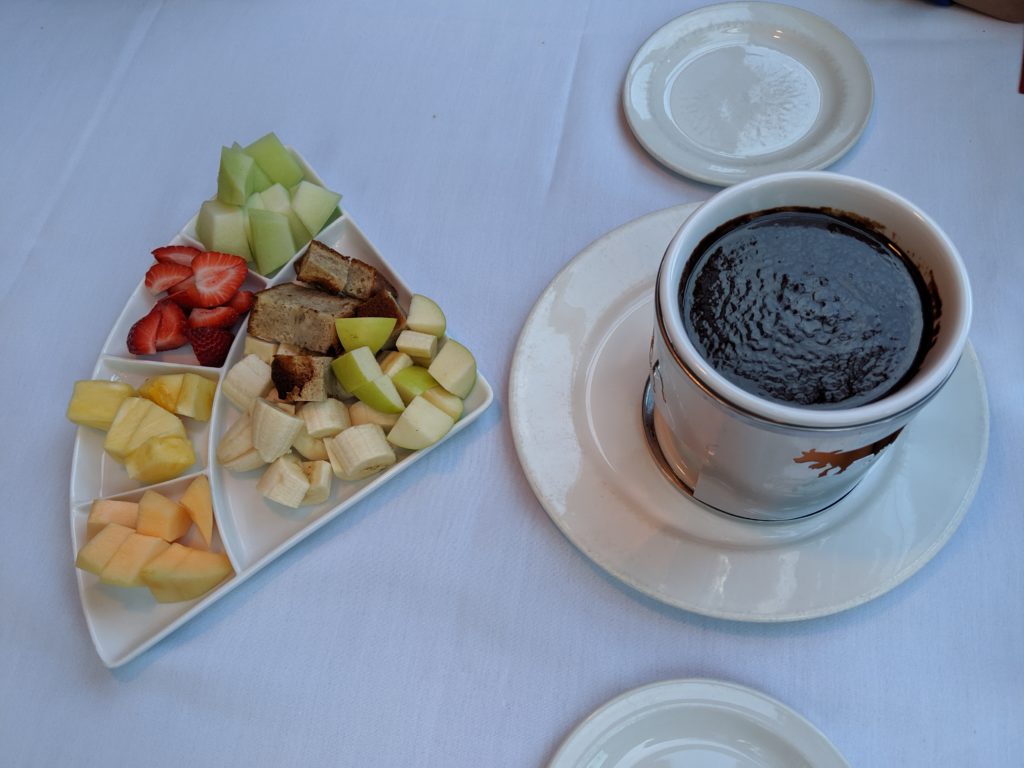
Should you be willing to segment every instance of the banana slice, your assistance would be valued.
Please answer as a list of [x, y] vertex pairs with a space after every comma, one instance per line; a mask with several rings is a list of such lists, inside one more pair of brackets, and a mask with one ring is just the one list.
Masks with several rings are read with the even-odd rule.
[[342, 479], [351, 481], [366, 478], [396, 463], [396, 455], [386, 439], [382, 428], [376, 424], [364, 424], [351, 427], [324, 441], [330, 463], [335, 474]]
[[377, 424], [386, 429], [391, 428], [398, 419], [399, 414], [393, 413], [384, 413], [375, 409], [361, 401], [357, 401], [349, 407], [349, 413], [353, 425], [357, 425], [370, 423]]
[[304, 423], [298, 434], [293, 440], [292, 447], [304, 458], [311, 461], [327, 461], [327, 454], [323, 444], [323, 438], [314, 438], [310, 436]]
[[229, 401], [245, 412], [251, 411], [256, 400], [269, 392], [272, 384], [271, 373], [271, 367], [254, 353], [243, 358], [228, 371], [221, 386], [221, 391]]
[[264, 399], [256, 399], [251, 416], [253, 445], [264, 461], [269, 463], [288, 453], [294, 440], [305, 423], [301, 418], [287, 414]]
[[217, 460], [224, 464], [233, 460], [253, 449], [251, 422], [250, 417], [246, 414], [242, 414], [223, 435], [216, 449]]
[[267, 469], [256, 485], [257, 491], [266, 498], [292, 508], [297, 508], [302, 505], [304, 499], [310, 487], [310, 482], [300, 464], [294, 457], [286, 456], [280, 456]]
[[309, 482], [309, 488], [302, 502], [302, 506], [322, 503], [329, 498], [332, 482], [333, 471], [331, 465], [328, 461], [317, 460], [301, 462], [301, 466]]
[[305, 422], [306, 429], [310, 437], [321, 438], [333, 436], [352, 425], [348, 407], [340, 401], [333, 398], [329, 398], [322, 401], [306, 402], [299, 410], [299, 414]]

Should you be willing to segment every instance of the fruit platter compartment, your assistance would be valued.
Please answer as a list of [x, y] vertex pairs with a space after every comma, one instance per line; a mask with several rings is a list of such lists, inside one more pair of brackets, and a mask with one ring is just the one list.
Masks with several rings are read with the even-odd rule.
[[[217, 384], [208, 421], [183, 417], [185, 435], [194, 448], [194, 462], [174, 479], [150, 484], [132, 478], [123, 463], [115, 460], [104, 449], [106, 434], [97, 429], [79, 425], [74, 446], [70, 488], [70, 516], [73, 552], [78, 554], [97, 537], [90, 515], [99, 501], [139, 503], [149, 491], [177, 502], [208, 480], [208, 497], [212, 503], [212, 530], [201, 536], [199, 520], [171, 548], [191, 544], [230, 562], [232, 573], [217, 586], [195, 598], [160, 603], [148, 588], [113, 586], [87, 570], [76, 569], [79, 591], [89, 631], [101, 660], [109, 667], [118, 667], [135, 658], [282, 554], [473, 423], [493, 401], [493, 390], [481, 373], [464, 399], [462, 415], [441, 439], [419, 450], [394, 449], [397, 461], [382, 471], [354, 482], [335, 478], [325, 501], [295, 509], [265, 497], [256, 487], [264, 468], [248, 471], [229, 471], [217, 461], [217, 445], [243, 411], [221, 393], [227, 373], [245, 356], [247, 320], [242, 323], [222, 365], [216, 367], [200, 365], [188, 346], [141, 357], [130, 354], [124, 343], [134, 322], [155, 307], [156, 299], [141, 281], [108, 337], [92, 374], [92, 380], [122, 382], [137, 390], [153, 377], [192, 374]], [[400, 304], [408, 306], [413, 293], [345, 212], [339, 208], [335, 218], [314, 239], [337, 251], [372, 266], [391, 283]], [[305, 247], [268, 277], [250, 270], [241, 288], [256, 292], [296, 280], [295, 264]], [[202, 249], [194, 217], [170, 243]], [[290, 150], [308, 179], [320, 181], [298, 153]]]

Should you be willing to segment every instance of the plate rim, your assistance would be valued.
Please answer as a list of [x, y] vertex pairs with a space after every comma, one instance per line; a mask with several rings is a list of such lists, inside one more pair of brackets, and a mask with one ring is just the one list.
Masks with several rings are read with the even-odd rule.
[[[771, 172], [785, 170], [820, 170], [838, 161], [854, 147], [865, 132], [874, 108], [874, 80], [871, 69], [862, 51], [846, 33], [826, 18], [806, 9], [766, 0], [734, 0], [730, 2], [715, 3], [697, 8], [674, 18], [662, 25], [647, 37], [630, 60], [623, 79], [620, 103], [627, 123], [635, 138], [645, 151], [666, 168], [693, 180], [718, 186], [727, 186]], [[853, 78], [864, 86], [864, 108], [851, 132], [829, 152], [816, 162], [782, 166], [767, 165], [765, 170], [758, 171], [759, 162], [732, 160], [731, 167], [739, 170], [735, 174], [722, 173], [679, 161], [650, 142], [647, 131], [634, 118], [633, 100], [631, 96], [632, 86], [643, 58], [654, 50], [654, 40], [686, 20], [732, 7], [746, 8], [756, 6], [785, 17], [802, 17], [829, 30], [863, 69], [863, 78]], [[788, 146], [799, 143], [799, 139]]]
[[[602, 728], [600, 721], [606, 717], [612, 717], [619, 714], [617, 710], [622, 709], [620, 721], [634, 712], [649, 708], [653, 705], [685, 701], [687, 697], [671, 694], [683, 692], [679, 689], [701, 689], [719, 693], [727, 691], [762, 704], [766, 703], [778, 708], [799, 727], [803, 729], [802, 735], [812, 740], [811, 746], [819, 751], [815, 758], [828, 757], [834, 759], [836, 768], [849, 768], [849, 764], [837, 748], [817, 726], [800, 713], [783, 702], [757, 689], [731, 681], [700, 677], [663, 680], [641, 685], [623, 692], [598, 706], [576, 725], [562, 741], [548, 764], [548, 768], [573, 768], [576, 763], [568, 762], [581, 756], [613, 727], [614, 723]], [[655, 702], [647, 702], [630, 708], [631, 700], [649, 693], [656, 698]], [[717, 699], [716, 703], [725, 705], [734, 711], [742, 711], [739, 706]], [[600, 729], [596, 734], [589, 734], [594, 729]], [[580, 740], [590, 740], [585, 743], [577, 744]]]
[[[778, 623], [807, 620], [836, 614], [867, 603], [898, 587], [928, 563], [949, 541], [961, 523], [976, 494], [986, 465], [990, 434], [990, 415], [987, 391], [977, 355], [969, 339], [961, 362], [971, 362], [977, 383], [983, 419], [980, 428], [981, 449], [962, 497], [943, 528], [913, 560], [908, 562], [892, 577], [880, 578], [874, 586], [848, 598], [815, 608], [782, 611], [774, 614], [722, 609], [673, 596], [662, 590], [653, 589], [609, 561], [609, 557], [596, 551], [569, 528], [529, 467], [517, 391], [531, 326], [544, 308], [545, 299], [578, 263], [613, 238], [623, 236], [623, 230], [643, 227], [663, 218], [672, 220], [675, 225], [681, 224], [701, 203], [689, 203], [658, 210], [632, 220], [604, 234], [586, 246], [568, 262], [542, 291], [523, 325], [511, 363], [508, 384], [508, 409], [514, 444], [522, 469], [537, 500], [560, 533], [595, 565], [632, 590], [673, 608], [718, 619], [756, 623]], [[779, 527], [790, 526], [799, 533], [799, 526], [806, 526], [807, 533], [779, 543], [770, 541], [759, 545], [760, 549], [777, 549], [810, 540], [831, 529], [815, 523], [825, 519], [826, 512], [793, 523], [773, 524]], [[705, 548], [713, 545], [686, 534], [687, 539]]]

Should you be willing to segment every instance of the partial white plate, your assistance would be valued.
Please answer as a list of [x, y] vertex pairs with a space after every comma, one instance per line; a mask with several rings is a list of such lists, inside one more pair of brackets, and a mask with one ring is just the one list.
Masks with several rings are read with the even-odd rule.
[[822, 168], [836, 161], [854, 145], [868, 123], [873, 101], [873, 82], [866, 60], [850, 39], [830, 23], [807, 11], [785, 5], [763, 2], [739, 2], [708, 6], [679, 17], [659, 29], [640, 48], [628, 68], [623, 89], [623, 105], [628, 122], [641, 145], [665, 166], [692, 178], [721, 186], [773, 172]]
[[605, 235], [576, 256], [541, 295], [521, 333], [510, 374], [509, 411], [517, 453], [533, 490], [555, 524], [588, 558], [631, 587], [664, 603], [708, 616], [747, 621], [779, 621], [805, 619], [841, 611], [873, 599], [900, 584], [933, 557], [956, 530], [973, 497], [985, 463], [989, 425], [987, 399], [976, 357], [971, 346], [943, 391], [922, 411], [864, 481], [843, 500], [815, 516], [788, 523], [755, 523], [712, 512], [664, 478], [650, 454], [642, 428], [641, 404], [653, 324], [653, 285], [660, 259], [673, 234], [696, 206], [684, 205], [645, 216]]
[[[187, 475], [152, 487], [178, 499], [197, 474], [208, 474], [214, 499], [215, 536], [211, 549], [227, 552], [236, 574], [212, 591], [195, 600], [168, 604], [157, 603], [146, 589], [124, 589], [101, 584], [96, 576], [76, 569], [80, 597], [89, 631], [101, 660], [110, 668], [126, 664], [240, 584], [258, 570], [465, 429], [483, 413], [493, 400], [493, 390], [481, 372], [474, 388], [465, 401], [465, 414], [439, 443], [419, 452], [400, 452], [399, 461], [386, 472], [353, 484], [335, 478], [330, 499], [319, 505], [295, 510], [267, 501], [254, 490], [261, 471], [235, 475], [220, 468], [214, 450], [222, 432], [233, 420], [234, 407], [217, 392], [210, 424], [183, 418], [198, 459]], [[232, 364], [241, 357], [247, 323], [242, 324], [225, 364], [219, 368], [198, 366], [189, 346], [148, 357], [134, 357], [126, 351], [125, 342], [130, 326], [152, 308], [154, 301], [141, 280], [107, 339], [90, 378], [125, 381], [137, 387], [149, 376], [189, 371], [220, 381]], [[137, 501], [145, 490], [103, 452], [104, 432], [79, 426], [74, 447], [70, 484], [71, 562], [86, 540], [86, 521], [92, 501], [100, 497]], [[344, 211], [341, 216], [317, 236], [319, 240], [382, 270], [399, 290], [401, 300], [407, 305], [411, 291]], [[243, 287], [256, 291], [294, 278], [293, 260], [270, 279], [251, 272]], [[170, 242], [197, 245], [194, 219]], [[303, 158], [292, 150], [309, 178], [320, 181]]]
[[822, 733], [795, 711], [763, 693], [735, 684], [711, 680], [692, 679], [661, 682], [631, 690], [600, 707], [572, 732], [550, 763], [548, 768], [656, 768], [665, 766], [755, 768], [848, 768], [848, 763]]

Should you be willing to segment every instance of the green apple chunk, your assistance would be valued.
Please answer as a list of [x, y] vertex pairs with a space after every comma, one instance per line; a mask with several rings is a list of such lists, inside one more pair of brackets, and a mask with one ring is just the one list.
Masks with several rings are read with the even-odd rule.
[[378, 411], [385, 413], [399, 413], [404, 410], [405, 405], [390, 377], [382, 373], [378, 377], [355, 388], [351, 392], [358, 400]]
[[264, 275], [270, 274], [285, 264], [294, 256], [297, 249], [293, 239], [287, 217], [278, 213], [254, 208], [248, 210], [253, 249], [258, 271]]
[[243, 151], [254, 159], [270, 180], [290, 188], [302, 180], [303, 176], [302, 168], [273, 132], [271, 132], [246, 147]]
[[454, 419], [449, 415], [422, 397], [416, 397], [411, 401], [387, 435], [387, 440], [398, 447], [414, 450], [423, 449], [437, 442], [448, 433], [454, 424]]
[[313, 235], [319, 233], [337, 207], [342, 195], [306, 181], [300, 181], [292, 191], [291, 198], [291, 206], [308, 231]]
[[223, 203], [233, 205], [243, 205], [253, 191], [252, 170], [256, 164], [253, 158], [236, 148], [222, 147], [218, 177], [218, 187], [217, 200]]
[[288, 220], [296, 250], [300, 248], [310, 241], [311, 235], [300, 219], [292, 209], [288, 192], [282, 185], [274, 183], [260, 194], [260, 204], [254, 207], [275, 212], [284, 215]]
[[223, 203], [217, 200], [208, 200], [202, 204], [196, 222], [197, 236], [207, 250], [216, 251], [237, 255], [249, 262], [253, 259], [247, 236], [246, 211], [241, 207]]
[[359, 347], [349, 351], [332, 361], [332, 369], [340, 385], [351, 394], [356, 388], [383, 375], [380, 366], [374, 356], [373, 352], [367, 347]]
[[453, 394], [463, 399], [469, 395], [476, 381], [477, 371], [475, 358], [467, 348], [450, 338], [443, 346], [429, 366], [428, 371], [437, 381], [440, 385]]
[[444, 335], [446, 328], [446, 318], [438, 304], [426, 296], [414, 294], [411, 299], [406, 325], [410, 330], [424, 333], [439, 337]]
[[438, 386], [437, 382], [424, 367], [415, 365], [403, 369], [392, 376], [392, 380], [398, 392], [404, 403], [408, 404], [416, 397], [433, 388]]
[[422, 393], [422, 397], [448, 414], [457, 422], [462, 416], [464, 411], [464, 403], [462, 399], [446, 390], [441, 386], [437, 386]]
[[337, 336], [346, 352], [361, 347], [367, 347], [374, 355], [385, 344], [390, 337], [396, 323], [396, 318], [372, 317], [352, 317], [335, 319]]

